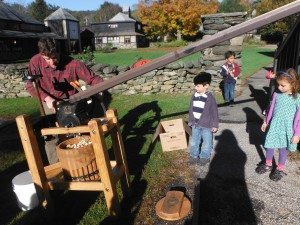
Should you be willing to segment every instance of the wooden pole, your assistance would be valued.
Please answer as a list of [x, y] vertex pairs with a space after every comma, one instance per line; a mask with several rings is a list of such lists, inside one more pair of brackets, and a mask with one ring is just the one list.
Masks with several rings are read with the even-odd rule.
[[75, 94], [70, 97], [70, 102], [73, 103], [82, 99], [90, 97], [90, 96], [113, 87], [119, 84], [151, 71], [175, 61], [186, 56], [194, 53], [240, 35], [258, 28], [271, 23], [278, 20], [294, 14], [300, 12], [300, 0], [298, 0], [291, 3], [254, 18], [219, 32], [215, 34], [210, 38], [196, 42], [186, 47], [181, 50], [175, 51], [158, 58], [148, 63], [143, 65], [142, 67], [134, 68], [110, 79], [103, 82], [95, 85], [91, 87], [87, 90], [80, 93]]

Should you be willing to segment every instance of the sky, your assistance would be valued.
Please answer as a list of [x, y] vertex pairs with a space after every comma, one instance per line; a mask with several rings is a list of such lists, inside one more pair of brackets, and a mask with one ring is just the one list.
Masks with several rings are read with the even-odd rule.
[[[100, 8], [100, 5], [104, 3], [105, 1], [117, 4], [124, 8], [122, 9], [128, 11], [128, 7], [132, 7], [132, 5], [137, 4], [139, 0], [45, 0], [48, 4], [55, 5], [60, 7], [69, 9], [74, 11], [83, 10], [96, 10]], [[24, 5], [26, 5], [32, 2], [34, 0], [4, 0], [4, 2], [9, 3], [13, 3], [15, 2]]]

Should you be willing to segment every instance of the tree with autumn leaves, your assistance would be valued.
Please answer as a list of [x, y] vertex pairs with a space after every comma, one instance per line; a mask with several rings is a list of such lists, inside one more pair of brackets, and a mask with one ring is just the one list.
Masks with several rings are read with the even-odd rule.
[[[284, 34], [288, 33], [288, 32], [294, 25], [297, 18], [297, 16], [293, 15], [291, 16], [290, 16], [267, 25], [259, 29], [259, 33], [262, 35], [262, 39], [267, 41], [270, 42], [278, 42], [282, 41], [283, 37]], [[260, 15], [280, 7], [288, 4], [294, 1], [295, 0], [258, 0], [257, 3], [256, 9], [257, 11], [257, 15]]]
[[201, 15], [208, 14], [216, 13], [218, 9], [219, 4], [217, 0], [164, 0], [152, 1], [147, 0], [145, 1], [140, 1], [138, 5], [138, 17], [140, 21], [144, 24], [144, 30], [148, 36], [152, 39], [156, 39], [158, 37], [168, 36], [172, 39], [176, 38], [180, 40], [182, 36], [195, 36], [199, 32], [199, 28], [201, 24]]

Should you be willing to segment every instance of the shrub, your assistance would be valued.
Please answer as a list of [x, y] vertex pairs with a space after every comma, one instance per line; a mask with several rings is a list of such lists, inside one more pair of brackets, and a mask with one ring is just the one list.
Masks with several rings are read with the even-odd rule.
[[186, 46], [188, 43], [186, 41], [182, 40], [174, 40], [176, 41], [164, 42], [159, 42], [153, 43], [154, 46], [159, 47], [179, 47]]
[[94, 53], [93, 52], [89, 46], [85, 48], [84, 48], [81, 54], [75, 55], [73, 55], [73, 58], [77, 59], [89, 65], [93, 63], [94, 63], [95, 59]]
[[262, 46], [266, 45], [266, 42], [257, 38], [255, 38], [250, 36], [246, 36], [244, 39], [244, 44], [253, 45]]
[[101, 48], [100, 51], [104, 53], [110, 53], [114, 51], [112, 43], [108, 43], [104, 46], [106, 47]]

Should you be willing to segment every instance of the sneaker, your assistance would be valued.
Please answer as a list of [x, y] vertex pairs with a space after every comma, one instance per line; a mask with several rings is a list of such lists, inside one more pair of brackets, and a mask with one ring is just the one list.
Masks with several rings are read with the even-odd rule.
[[287, 175], [281, 170], [275, 169], [274, 172], [273, 171], [270, 175], [270, 179], [276, 182], [280, 180], [284, 175]]
[[191, 156], [190, 157], [188, 161], [189, 166], [190, 165], [194, 165], [198, 164], [199, 160], [198, 156], [197, 158], [195, 158]]
[[255, 168], [256, 173], [261, 174], [263, 174], [272, 170], [272, 166], [269, 166], [265, 164], [261, 164], [259, 165], [258, 165], [256, 169]]
[[199, 162], [200, 166], [204, 166], [210, 162], [210, 159], [202, 158], [200, 158]]
[[233, 107], [235, 103], [233, 102], [235, 101], [231, 101], [229, 105], [231, 106], [229, 107]]

